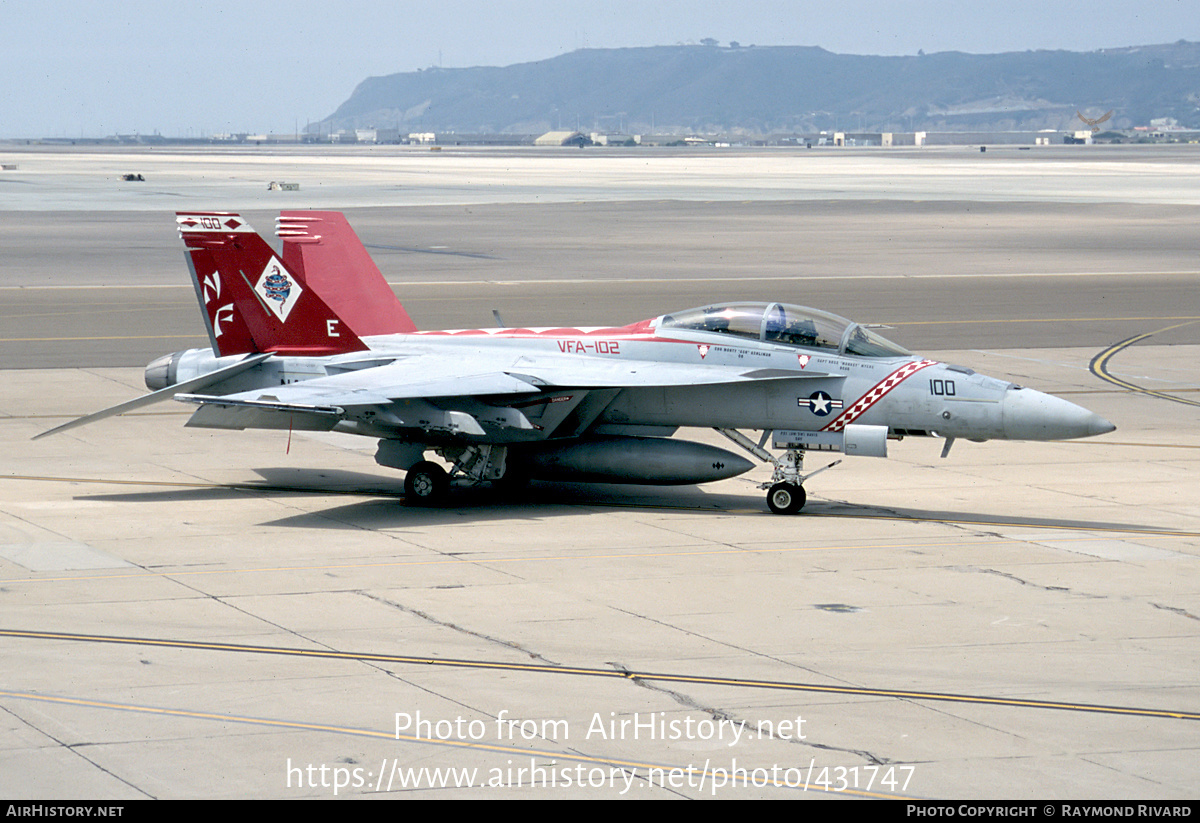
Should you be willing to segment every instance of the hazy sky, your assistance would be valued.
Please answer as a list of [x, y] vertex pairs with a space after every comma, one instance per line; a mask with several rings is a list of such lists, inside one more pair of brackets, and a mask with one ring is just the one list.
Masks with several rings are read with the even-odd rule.
[[604, 48], [688, 43], [707, 38], [750, 45], [813, 45], [844, 54], [910, 54], [952, 50], [980, 53], [1034, 49], [1086, 50], [1200, 39], [1200, 0], [1007, 0], [987, 2], [964, 0], [739, 0], [633, 0], [490, 2], [471, 0], [364, 2], [357, 0], [244, 0], [240, 2], [113, 0], [89, 3], [54, 0], [0, 0], [0, 137], [77, 137], [139, 132], [197, 136], [225, 131], [286, 132], [330, 114], [364, 78], [433, 66], [502, 65], [544, 59], [582, 47]]

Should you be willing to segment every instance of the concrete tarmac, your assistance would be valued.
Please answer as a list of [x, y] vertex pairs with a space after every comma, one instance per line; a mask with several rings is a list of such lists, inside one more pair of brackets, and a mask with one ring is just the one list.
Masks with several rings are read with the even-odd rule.
[[[449, 509], [406, 508], [400, 475], [373, 464], [374, 442], [341, 436], [183, 429], [188, 410], [168, 403], [33, 443], [32, 434], [139, 394], [145, 361], [204, 339], [170, 211], [241, 208], [265, 236], [275, 215], [256, 203], [199, 201], [215, 184], [188, 171], [224, 160], [244, 179], [284, 179], [269, 157], [119, 156], [112, 166], [171, 178], [175, 199], [140, 208], [83, 174], [93, 155], [35, 155], [70, 179], [59, 185], [41, 173], [41, 205], [5, 211], [0, 238], [0, 353], [4, 355], [0, 496], [0, 796], [13, 798], [282, 797], [835, 797], [1192, 799], [1200, 787], [1200, 401], [1195, 204], [1184, 195], [1149, 203], [1147, 185], [1167, 191], [1196, 159], [1184, 148], [1161, 154], [1078, 149], [1004, 156], [1004, 189], [965, 199], [947, 164], [984, 162], [977, 155], [909, 152], [802, 155], [793, 162], [827, 162], [821, 187], [861, 193], [831, 201], [775, 198], [781, 152], [651, 154], [641, 178], [612, 169], [630, 155], [519, 153], [509, 189], [502, 171], [512, 154], [479, 152], [454, 175], [435, 153], [402, 154], [414, 179], [437, 178], [428, 191], [376, 193], [371, 182], [391, 168], [347, 151], [301, 163], [305, 186], [345, 186], [343, 203], [276, 201], [273, 205], [342, 207], [416, 321], [427, 328], [489, 325], [493, 307], [511, 324], [620, 323], [717, 299], [781, 299], [892, 326], [885, 334], [923, 354], [1066, 397], [1117, 423], [1116, 433], [1076, 443], [957, 443], [944, 460], [939, 439], [893, 442], [888, 460], [854, 458], [810, 481], [803, 515], [775, 517], [747, 479], [674, 489], [536, 484], [519, 500], [463, 489]], [[566, 162], [601, 196], [568, 203], [556, 176]], [[735, 170], [750, 200], [707, 197]], [[891, 196], [879, 182], [903, 178], [914, 197]], [[680, 435], [725, 446], [713, 432]], [[454, 189], [463, 203], [436, 202]]]

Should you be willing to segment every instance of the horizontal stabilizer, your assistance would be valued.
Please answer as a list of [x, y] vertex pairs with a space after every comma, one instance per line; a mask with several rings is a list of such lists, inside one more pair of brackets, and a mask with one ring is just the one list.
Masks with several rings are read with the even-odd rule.
[[256, 354], [223, 368], [171, 386], [74, 420], [36, 435], [31, 439], [37, 439], [98, 421], [172, 398], [179, 393], [192, 391], [216, 384], [252, 368], [271, 356], [267, 354]]

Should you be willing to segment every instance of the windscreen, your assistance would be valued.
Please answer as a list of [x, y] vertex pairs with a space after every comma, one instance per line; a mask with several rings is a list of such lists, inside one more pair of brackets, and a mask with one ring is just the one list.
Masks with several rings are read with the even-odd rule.
[[662, 317], [659, 322], [659, 331], [673, 329], [712, 332], [768, 342], [868, 357], [885, 357], [908, 356], [909, 352], [869, 329], [833, 314], [797, 305], [778, 303], [734, 303], [691, 309]]

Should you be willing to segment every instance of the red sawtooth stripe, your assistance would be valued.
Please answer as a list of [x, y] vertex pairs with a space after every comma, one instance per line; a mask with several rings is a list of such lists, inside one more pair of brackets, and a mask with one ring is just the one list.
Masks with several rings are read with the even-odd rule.
[[838, 432], [862, 415], [893, 389], [913, 374], [931, 365], [935, 365], [937, 361], [919, 360], [906, 363], [894, 371], [861, 396], [833, 421], [821, 430], [825, 431]]

